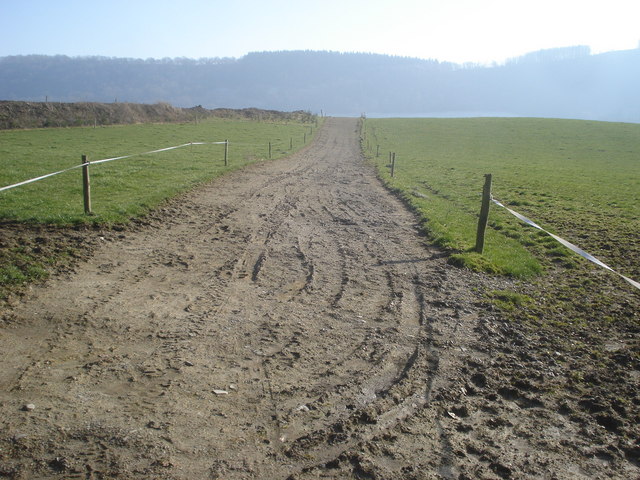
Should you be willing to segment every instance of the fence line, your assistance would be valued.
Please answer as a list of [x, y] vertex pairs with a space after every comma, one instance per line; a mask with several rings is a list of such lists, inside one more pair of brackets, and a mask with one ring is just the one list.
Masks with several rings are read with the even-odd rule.
[[[558, 236], [544, 229], [530, 219], [507, 207], [493, 197], [489, 191], [490, 200], [497, 205], [505, 209], [510, 213], [523, 222], [547, 234], [564, 246], [591, 262], [617, 275], [636, 288], [640, 290], [640, 283], [618, 272], [594, 256], [583, 250], [577, 246]], [[395, 153], [389, 151], [389, 161], [391, 164], [391, 177], [394, 177], [395, 165], [394, 159]], [[379, 155], [380, 145], [376, 144], [376, 159]], [[366, 150], [372, 151], [372, 148], [368, 143]], [[476, 252], [478, 249], [478, 240], [476, 243]]]
[[224, 144], [229, 142], [221, 141], [223, 142], [192, 142], [179, 145], [146, 152], [122, 156], [103, 159], [89, 162], [81, 164], [34, 178], [0, 188], [0, 192], [38, 181], [76, 169], [85, 167], [89, 165], [94, 165], [139, 156], [153, 154], [176, 149], [194, 145], [207, 145]]
[[[227, 159], [228, 153], [228, 146], [231, 142], [227, 140], [215, 142], [191, 142], [179, 145], [146, 152], [92, 161], [47, 174], [30, 179], [10, 185], [0, 187], [0, 192], [4, 191], [35, 182], [79, 168], [85, 168], [89, 165], [95, 165], [112, 161], [130, 158], [137, 156], [147, 155], [195, 145], [225, 145], [225, 167], [228, 163]], [[234, 145], [241, 146], [262, 146], [265, 144], [249, 143], [234, 143]], [[290, 140], [290, 148], [293, 148], [293, 137]], [[304, 135], [304, 142], [306, 145], [306, 132]], [[271, 141], [269, 145], [271, 148]]]

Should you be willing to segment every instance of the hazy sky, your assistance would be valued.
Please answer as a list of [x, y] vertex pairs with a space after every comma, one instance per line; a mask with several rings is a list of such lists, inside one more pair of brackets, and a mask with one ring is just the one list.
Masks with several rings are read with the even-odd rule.
[[345, 52], [367, 52], [435, 59], [443, 61], [491, 63], [539, 49], [588, 44], [594, 52], [638, 48], [640, 39], [640, 0], [273, 0], [0, 0], [0, 56], [35, 54], [82, 56], [91, 55], [140, 58], [187, 57], [239, 57], [255, 51], [294, 50], [325, 50]]

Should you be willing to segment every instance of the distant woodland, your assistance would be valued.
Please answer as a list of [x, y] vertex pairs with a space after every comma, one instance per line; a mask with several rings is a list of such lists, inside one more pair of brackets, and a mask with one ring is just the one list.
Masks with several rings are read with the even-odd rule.
[[230, 108], [254, 108], [287, 111], [301, 110], [332, 115], [433, 116], [473, 116], [478, 115], [555, 117], [640, 122], [640, 49], [591, 55], [587, 47], [580, 46], [539, 51], [490, 67], [471, 64], [462, 65], [437, 61], [372, 54], [298, 51], [252, 53], [241, 58], [169, 59], [139, 59], [27, 55], [0, 58], [0, 100], [15, 100], [59, 102], [148, 103], [166, 102], [179, 107]]

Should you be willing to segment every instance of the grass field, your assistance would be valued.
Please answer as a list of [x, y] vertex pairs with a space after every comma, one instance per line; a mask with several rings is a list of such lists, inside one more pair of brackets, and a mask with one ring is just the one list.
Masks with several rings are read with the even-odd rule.
[[[502, 209], [492, 204], [484, 256], [469, 253], [474, 244], [484, 176], [487, 172], [493, 174], [493, 197], [530, 218], [543, 227], [577, 245], [624, 274], [637, 280], [640, 274], [640, 125], [556, 119], [482, 118], [478, 119], [366, 119], [363, 144], [368, 157], [376, 164], [383, 180], [396, 190], [427, 220], [424, 224], [430, 236], [440, 244], [458, 254], [455, 259], [472, 267], [502, 272], [525, 278], [535, 275], [548, 265], [559, 265], [571, 268], [584, 261], [543, 233], [526, 226]], [[395, 178], [390, 178], [389, 151], [396, 152]]]
[[148, 124], [94, 128], [65, 128], [12, 131], [0, 131], [0, 187], [81, 164], [81, 154], [87, 154], [90, 161], [140, 153], [191, 142], [212, 142], [229, 140], [228, 168], [224, 166], [224, 145], [199, 145], [90, 166], [93, 216], [84, 216], [82, 193], [81, 168], [26, 185], [0, 192], [0, 220], [62, 224], [85, 223], [121, 223], [154, 207], [167, 198], [194, 185], [211, 179], [225, 172], [268, 157], [268, 143], [272, 142], [272, 159], [291, 154], [290, 144], [293, 138], [293, 151], [303, 146], [304, 135], [309, 142], [316, 124], [263, 122], [235, 120], [209, 119], [196, 124]]
[[209, 119], [197, 124], [147, 124], [90, 128], [60, 128], [12, 131], [0, 131], [0, 187], [79, 165], [83, 154], [87, 155], [90, 161], [141, 153], [192, 142], [215, 142], [229, 140], [228, 167], [224, 167], [224, 145], [195, 145], [150, 155], [143, 155], [90, 166], [93, 216], [86, 216], [84, 212], [81, 169], [75, 169], [43, 180], [0, 192], [0, 222], [18, 232], [5, 238], [0, 235], [0, 299], [34, 281], [46, 278], [54, 267], [67, 264], [77, 257], [76, 247], [51, 241], [45, 245], [34, 243], [30, 235], [21, 235], [19, 226], [38, 228], [38, 224], [50, 224], [60, 227], [72, 225], [92, 224], [101, 228], [125, 223], [157, 206], [171, 196], [230, 171], [267, 158], [271, 141], [273, 159], [283, 157], [304, 146], [304, 139], [310, 141], [315, 130], [315, 123], [271, 122], [219, 119]]

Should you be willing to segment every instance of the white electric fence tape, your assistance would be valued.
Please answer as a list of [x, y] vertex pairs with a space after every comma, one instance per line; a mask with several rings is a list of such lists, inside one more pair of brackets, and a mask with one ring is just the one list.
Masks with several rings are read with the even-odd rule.
[[224, 144], [228, 142], [221, 141], [223, 142], [194, 142], [160, 149], [142, 153], [123, 156], [110, 158], [87, 162], [88, 163], [78, 165], [62, 170], [34, 178], [14, 184], [3, 187], [0, 188], [0, 192], [38, 181], [50, 177], [67, 172], [68, 171], [83, 167], [83, 166], [99, 164], [121, 159], [132, 158], [132, 157], [158, 153], [193, 145], [213, 145]]
[[588, 260], [614, 273], [622, 278], [630, 284], [640, 290], [640, 283], [633, 280], [619, 273], [595, 257], [569, 242], [560, 237], [549, 232], [541, 227], [531, 220], [515, 211], [510, 209], [492, 197], [492, 201], [497, 205], [505, 209], [517, 218], [531, 226], [544, 232], [566, 247]]

